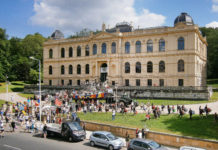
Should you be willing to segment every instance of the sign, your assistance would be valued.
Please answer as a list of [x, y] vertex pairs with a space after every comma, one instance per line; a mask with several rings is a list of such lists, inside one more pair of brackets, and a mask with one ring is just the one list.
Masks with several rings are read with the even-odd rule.
[[101, 67], [100, 70], [101, 73], [107, 73], [107, 67]]

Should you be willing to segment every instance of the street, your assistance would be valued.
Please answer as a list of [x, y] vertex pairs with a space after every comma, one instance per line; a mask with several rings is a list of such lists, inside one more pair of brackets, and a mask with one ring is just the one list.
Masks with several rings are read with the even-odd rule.
[[[89, 140], [85, 140], [80, 142], [73, 142], [71, 143], [63, 140], [62, 138], [50, 137], [46, 139], [42, 138], [39, 134], [34, 135], [30, 133], [17, 132], [15, 133], [6, 132], [4, 138], [0, 138], [0, 150], [62, 150], [60, 149], [69, 150], [87, 150], [85, 149], [94, 150], [102, 150], [107, 148], [101, 147], [91, 147], [89, 143]], [[175, 150], [175, 148], [168, 148], [168, 150]], [[121, 149], [123, 150], [127, 149], [125, 147]]]
[[90, 149], [88, 150], [105, 149], [101, 147], [91, 147], [88, 140], [86, 140], [79, 142], [75, 142], [71, 143], [63, 140], [64, 139], [58, 138], [50, 137], [46, 139], [42, 138], [38, 135], [33, 135], [29, 133], [5, 133], [5, 137], [4, 138], [0, 138], [0, 150], [62, 150], [60, 149], [69, 150], [73, 150], [71, 149], [79, 150], [83, 150]]

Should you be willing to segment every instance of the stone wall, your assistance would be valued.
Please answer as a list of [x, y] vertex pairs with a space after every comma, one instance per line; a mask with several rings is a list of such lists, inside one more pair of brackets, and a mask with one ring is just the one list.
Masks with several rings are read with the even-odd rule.
[[[183, 100], [187, 99], [194, 100], [206, 100], [210, 99], [211, 94], [210, 90], [206, 87], [159, 87], [155, 86], [157, 87], [133, 86], [130, 86], [126, 87], [118, 87], [117, 91], [119, 96], [120, 95], [126, 94], [128, 95], [132, 98], [143, 99], [179, 99]], [[83, 86], [54, 86], [42, 85], [42, 89], [43, 93], [42, 94], [48, 92], [46, 93], [52, 94], [50, 93], [55, 93], [61, 90], [70, 90], [74, 89], [77, 90], [81, 90]], [[26, 85], [24, 88], [24, 92], [27, 93], [33, 93], [34, 91], [38, 91], [38, 86], [34, 85]], [[115, 87], [114, 90], [115, 92]]]
[[[218, 148], [218, 141], [212, 140], [207, 140], [196, 138], [181, 136], [170, 134], [155, 132], [150, 131], [146, 132], [146, 138], [153, 140], [159, 143], [164, 145], [176, 147], [185, 146], [191, 146], [205, 148], [208, 150], [217, 150]], [[130, 136], [130, 138], [135, 138], [135, 135], [136, 129], [109, 125], [105, 124], [96, 123], [92, 122], [84, 121], [80, 123], [83, 125], [81, 126], [83, 126], [85, 122], [86, 130], [95, 131], [107, 131], [111, 132], [116, 135], [121, 137], [125, 137], [127, 131]]]

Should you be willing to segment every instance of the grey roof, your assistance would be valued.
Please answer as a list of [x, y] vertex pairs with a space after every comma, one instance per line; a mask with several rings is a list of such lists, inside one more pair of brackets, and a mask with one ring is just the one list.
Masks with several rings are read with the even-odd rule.
[[55, 40], [62, 39], [64, 38], [64, 34], [59, 30], [54, 30], [56, 31], [52, 33], [51, 38]]
[[174, 27], [177, 23], [181, 22], [186, 24], [187, 25], [193, 25], [194, 23], [192, 17], [187, 14], [187, 13], [184, 12], [182, 13], [176, 18], [174, 22]]
[[112, 33], [117, 31], [115, 30], [119, 29], [120, 32], [131, 32], [132, 30], [132, 26], [127, 22], [120, 22], [122, 23], [117, 23], [115, 27], [110, 29], [106, 29], [106, 32]]
[[92, 133], [99, 133], [104, 135], [111, 134], [111, 132], [103, 131], [95, 131]]
[[135, 138], [130, 141], [140, 141], [145, 143], [149, 143], [153, 141], [152, 140], [140, 138]]

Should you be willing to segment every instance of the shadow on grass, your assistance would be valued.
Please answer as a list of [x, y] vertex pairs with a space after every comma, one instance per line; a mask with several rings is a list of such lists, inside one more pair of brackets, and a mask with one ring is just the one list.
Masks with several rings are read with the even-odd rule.
[[208, 79], [207, 82], [207, 84], [218, 84], [218, 79]]
[[15, 85], [17, 85], [22, 86], [26, 83], [20, 82], [13, 82], [10, 84]]
[[24, 88], [22, 87], [14, 87], [16, 88], [12, 88], [10, 89], [14, 92], [23, 92], [24, 90]]
[[182, 135], [185, 136], [189, 136], [206, 139], [213, 139], [218, 140], [218, 121], [216, 124], [214, 120], [214, 115], [209, 115], [208, 118], [200, 118], [199, 116], [195, 115], [192, 120], [190, 120], [188, 115], [187, 115], [180, 119], [177, 117], [176, 116], [163, 121], [163, 123], [167, 124], [167, 129], [173, 132], [178, 132]]

